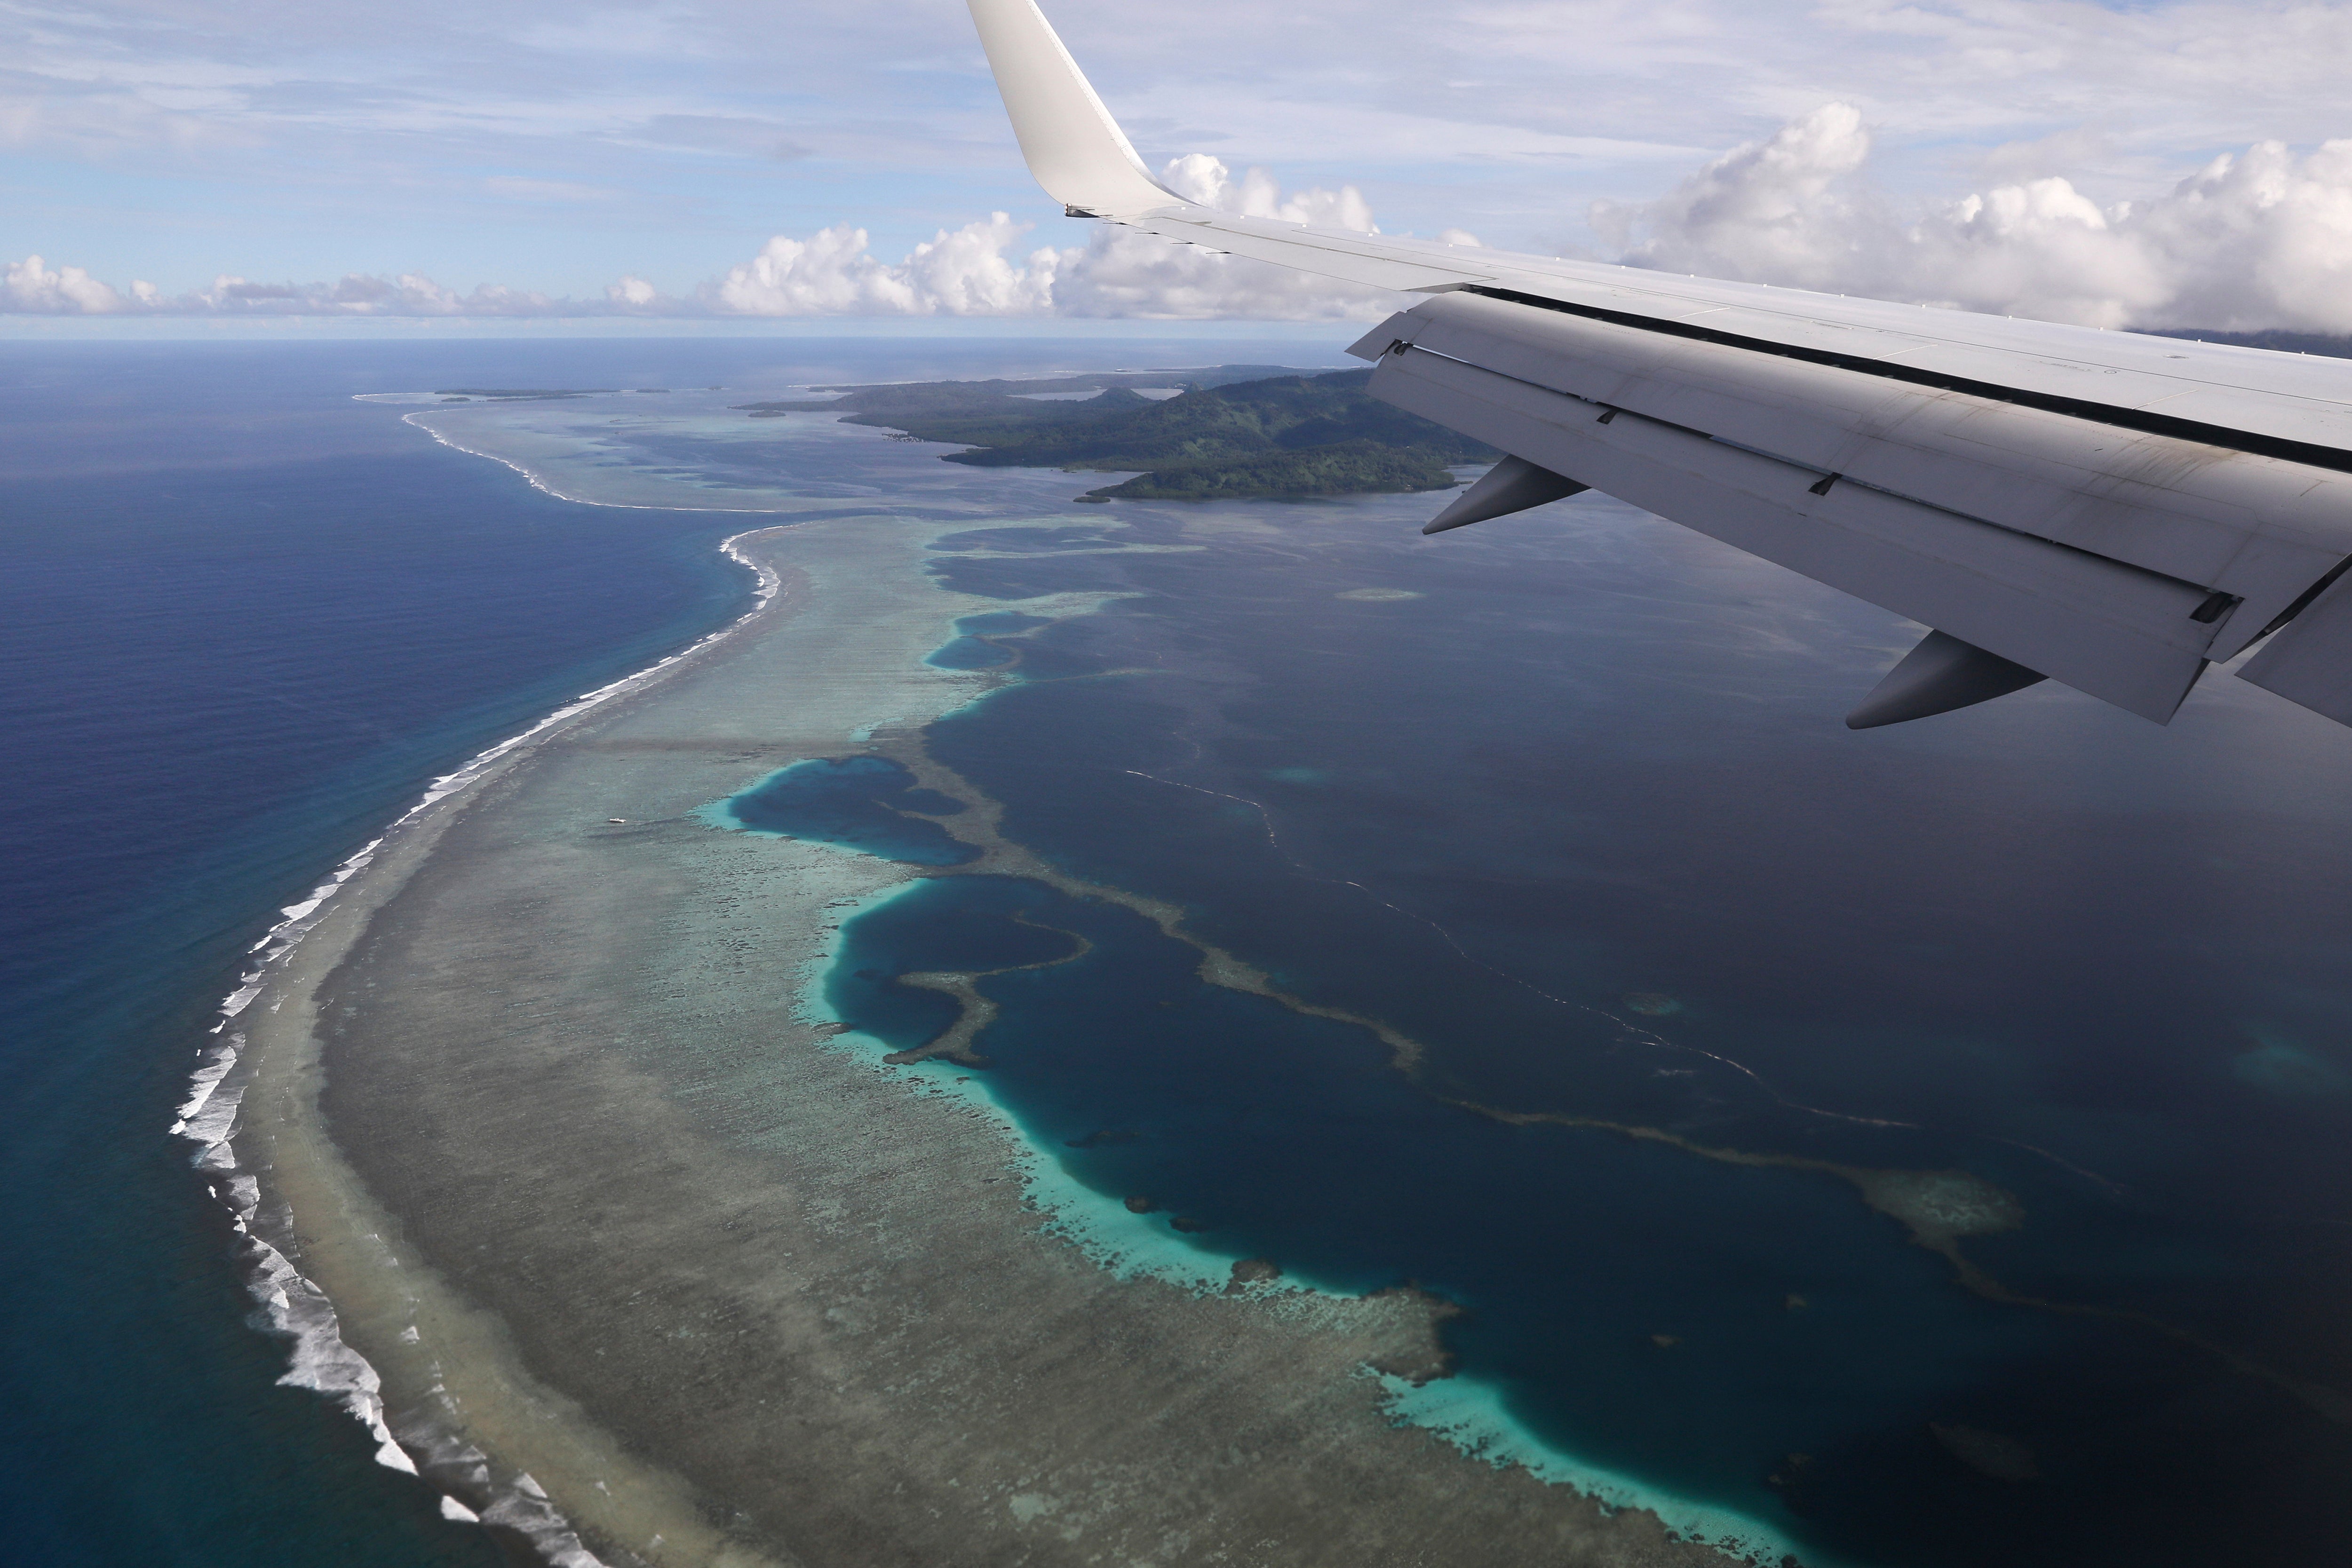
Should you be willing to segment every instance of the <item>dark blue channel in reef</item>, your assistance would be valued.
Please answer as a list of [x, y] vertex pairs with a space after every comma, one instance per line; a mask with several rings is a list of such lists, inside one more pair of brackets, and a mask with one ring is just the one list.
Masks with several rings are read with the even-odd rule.
[[952, 797], [919, 786], [913, 774], [894, 760], [874, 755], [796, 761], [719, 804], [722, 817], [741, 828], [849, 848], [902, 862], [930, 866], [957, 866], [979, 858], [979, 849], [956, 838], [932, 818], [957, 814], [966, 808]]
[[[1507, 1126], [1415, 1089], [1370, 1031], [1202, 981], [1198, 951], [1119, 904], [1073, 898], [1033, 881], [969, 875], [928, 881], [847, 923], [826, 996], [835, 1014], [901, 1051], [921, 1046], [954, 1022], [957, 1005], [935, 990], [894, 984], [902, 973], [998, 971], [977, 984], [1003, 1010], [975, 1041], [992, 1092], [1072, 1176], [1111, 1199], [1149, 1198], [1148, 1226], [1179, 1228], [1222, 1252], [1272, 1258], [1292, 1280], [1349, 1293], [1417, 1283], [1470, 1309], [1449, 1339], [1482, 1373], [1504, 1382], [1515, 1410], [1579, 1458], [1661, 1479], [1779, 1527], [1781, 1508], [1761, 1470], [1727, 1488], [1689, 1485], [1786, 1444], [1832, 1450], [1843, 1430], [1871, 1424], [1890, 1393], [1924, 1396], [1968, 1372], [1990, 1369], [2018, 1343], [2013, 1318], [1947, 1287], [1945, 1266], [1926, 1253], [1900, 1252], [1893, 1276], [1860, 1282], [1892, 1228], [1842, 1182], [1817, 1173], [1717, 1167], [1674, 1150], [1593, 1131]], [[1958, 1364], [1915, 1365], [1909, 1341], [1925, 1325], [1961, 1351]], [[1791, 1383], [1810, 1386], [1812, 1409], [1792, 1427], [1780, 1406]], [[1790, 1308], [1798, 1290], [1819, 1305]]]
[[[1086, 959], [983, 981], [1005, 1009], [983, 1040], [991, 1090], [1080, 1176], [1116, 1195], [1139, 1189], [1210, 1226], [1202, 1239], [1339, 1285], [1416, 1279], [1470, 1308], [1447, 1332], [1464, 1368], [1505, 1388], [1517, 1416], [1566, 1453], [1759, 1519], [1825, 1558], [1917, 1568], [2155, 1568], [2322, 1562], [2352, 1537], [2352, 1425], [2145, 1323], [1989, 1301], [1832, 1175], [1732, 1165], [1602, 1132], [1486, 1123], [1446, 1101], [1664, 1128], [1697, 1145], [1875, 1170], [1963, 1169], [2017, 1196], [2024, 1225], [1960, 1243], [1966, 1257], [2018, 1294], [2160, 1320], [2307, 1386], [2352, 1392], [2352, 736], [2217, 674], [2166, 730], [2053, 687], [1860, 739], [1837, 721], [1905, 645], [1906, 627], [1614, 504], [1588, 498], [1528, 518], [1424, 541], [1412, 500], [1281, 513], [1276, 531], [1200, 530], [1203, 550], [939, 560], [945, 586], [1007, 600], [1091, 590], [1139, 595], [1029, 634], [1019, 683], [930, 727], [931, 753], [1004, 805], [1003, 831], [1069, 873], [1181, 904], [1190, 927], [1308, 1000], [1383, 1019], [1427, 1047], [1416, 1085], [1364, 1061], [1331, 1027], [1248, 998], [1201, 997], [1179, 944], [1115, 937], [1118, 914], [1037, 906], [1099, 944]], [[953, 967], [879, 909], [859, 968]], [[1183, 508], [1128, 507], [1133, 537], [1171, 538]], [[946, 886], [908, 897], [905, 918], [982, 894]], [[1094, 1130], [1139, 1137], [1068, 1149]], [[1369, 586], [1422, 598], [1343, 599]]]
[[1050, 620], [1012, 612], [992, 612], [960, 618], [955, 623], [956, 636], [926, 656], [925, 663], [944, 670], [971, 671], [1008, 668], [1020, 661], [1020, 652], [1000, 641], [1051, 623]]

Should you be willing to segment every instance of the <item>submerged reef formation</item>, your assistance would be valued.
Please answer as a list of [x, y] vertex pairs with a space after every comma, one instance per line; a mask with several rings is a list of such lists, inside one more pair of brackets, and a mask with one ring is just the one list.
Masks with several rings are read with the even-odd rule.
[[[1293, 1286], [1276, 1260], [1198, 1254], [1202, 1279], [1179, 1281], [1041, 1232], [1034, 1183], [1055, 1178], [958, 1075], [955, 1049], [984, 1025], [971, 973], [903, 976], [954, 1015], [932, 1061], [891, 1067], [881, 1041], [810, 1005], [844, 923], [929, 874], [963, 883], [979, 870], [1055, 876], [996, 835], [993, 808], [925, 758], [915, 727], [1002, 678], [925, 664], [949, 620], [1002, 607], [940, 592], [919, 575], [927, 525], [864, 516], [745, 543], [785, 584], [756, 621], [660, 683], [522, 747], [400, 832], [256, 1004], [244, 1119], [264, 1211], [379, 1386], [385, 1423], [425, 1481], [489, 1524], [507, 1498], [533, 1499], [565, 1564], [901, 1564], [1515, 1563], [1696, 1568], [1725, 1561], [1656, 1517], [1474, 1456], [1392, 1414], [1393, 1395], [1444, 1377], [1444, 1300], [1404, 1286], [1350, 1299]], [[945, 821], [978, 860], [943, 866], [823, 841], [857, 839], [902, 854]], [[1083, 962], [1086, 944], [1068, 932], [1022, 925], [1014, 966]], [[761, 795], [809, 838], [719, 821], [709, 801]], [[1212, 980], [1265, 995], [1266, 980], [1222, 957]], [[1131, 898], [1118, 914], [1168, 929], [1180, 915]], [[1084, 612], [1089, 602], [1028, 601], [1037, 619]]]

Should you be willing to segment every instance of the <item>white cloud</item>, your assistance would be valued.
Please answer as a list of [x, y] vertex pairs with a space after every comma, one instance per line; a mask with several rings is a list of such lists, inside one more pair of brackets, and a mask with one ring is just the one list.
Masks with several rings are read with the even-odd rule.
[[0, 313], [28, 314], [278, 317], [292, 316], [522, 317], [580, 314], [570, 303], [537, 293], [486, 284], [462, 295], [418, 274], [405, 274], [390, 279], [353, 274], [332, 283], [264, 283], [223, 274], [205, 288], [167, 298], [148, 282], [135, 281], [121, 292], [77, 267], [48, 267], [38, 255], [0, 268]]
[[33, 255], [21, 263], [9, 263], [0, 274], [0, 311], [26, 314], [104, 314], [123, 310], [127, 303], [115, 288], [92, 277], [84, 268], [68, 266], [50, 270], [39, 255]]
[[619, 194], [614, 191], [576, 182], [549, 181], [515, 176], [489, 176], [481, 183], [485, 190], [494, 195], [511, 200], [537, 203], [572, 203], [608, 201]]
[[1656, 202], [1597, 207], [1594, 227], [1617, 238], [1631, 263], [1671, 270], [2102, 326], [2352, 331], [2352, 140], [2330, 141], [2300, 155], [2275, 141], [2217, 158], [2158, 195], [2100, 205], [2062, 176], [2025, 179], [1908, 214], [1864, 178], [1873, 139], [1854, 107], [1831, 103], [1790, 121], [1769, 138], [1724, 154]]
[[1791, 122], [1764, 141], [1743, 146], [1713, 161], [1663, 198], [1637, 206], [1596, 203], [1591, 219], [1595, 230], [1628, 251], [1627, 260], [1663, 269], [1732, 277], [1820, 287], [1844, 265], [1856, 231], [1873, 225], [1870, 198], [1846, 178], [1860, 170], [1871, 145], [1859, 111], [1847, 104], [1830, 104]]
[[713, 308], [725, 313], [763, 316], [850, 314], [895, 315], [1024, 315], [1049, 313], [1059, 255], [1049, 247], [1016, 263], [1004, 254], [1030, 227], [1000, 212], [952, 232], [943, 230], [894, 267], [871, 255], [867, 230], [845, 225], [830, 226], [806, 241], [776, 235], [749, 262], [737, 266], [702, 292]]
[[[418, 274], [387, 279], [354, 274], [331, 284], [263, 284], [225, 275], [207, 288], [167, 298], [151, 288], [126, 298], [77, 267], [48, 271], [38, 256], [9, 268], [0, 309], [68, 314], [130, 311], [177, 315], [602, 316], [1064, 316], [1159, 319], [1364, 319], [1393, 308], [1397, 296], [1170, 242], [1114, 225], [1099, 225], [1081, 246], [1022, 248], [1033, 226], [999, 212], [924, 241], [896, 264], [874, 256], [867, 229], [841, 223], [804, 239], [777, 235], [754, 256], [684, 298], [663, 295], [650, 281], [631, 274], [606, 287], [602, 299], [571, 300], [486, 285], [462, 296]], [[1163, 178], [1189, 198], [1226, 211], [1374, 231], [1370, 210], [1354, 186], [1284, 193], [1270, 174], [1255, 168], [1236, 176], [1218, 159], [1195, 153], [1171, 162]]]
[[[541, 0], [312, 0], [254, 26], [243, 9], [185, 0], [0, 5], [0, 145], [22, 146], [43, 175], [16, 195], [17, 243], [115, 277], [136, 270], [187, 290], [208, 274], [185, 246], [138, 235], [121, 214], [167, 204], [234, 227], [255, 267], [315, 255], [320, 235], [401, 236], [415, 266], [471, 277], [493, 256], [526, 257], [535, 282], [593, 296], [610, 279], [587, 265], [611, 233], [809, 235], [846, 215], [866, 222], [892, 262], [920, 238], [996, 209], [1041, 218], [961, 0], [778, 7], [769, 0], [596, 0], [555, 13]], [[2352, 5], [2346, 0], [1189, 0], [1180, 27], [1140, 25], [1142, 0], [1046, 0], [1053, 19], [1153, 161], [1194, 149], [1360, 183], [1393, 229], [1465, 225], [1505, 249], [1591, 248], [1575, 214], [1594, 196], [1639, 199], [1702, 150], [1755, 139], [1824, 100], [1854, 103], [1882, 133], [1875, 181], [1912, 201], [2006, 149], [2056, 151], [2088, 126], [2084, 154], [2060, 166], [2004, 169], [2003, 180], [2061, 173], [2103, 206], [2225, 148], [2276, 137], [2302, 148], [2352, 132], [2341, 83], [2352, 75]], [[685, 264], [677, 243], [638, 266]], [[485, 192], [484, 170], [522, 183]]]
[[[1288, 269], [1187, 246], [1114, 225], [1100, 225], [1084, 246], [1013, 253], [1032, 227], [1000, 214], [938, 235], [894, 266], [871, 255], [867, 231], [844, 224], [804, 240], [777, 235], [754, 257], [703, 289], [703, 298], [719, 312], [763, 316], [840, 314], [916, 315], [1047, 315], [1162, 319], [1356, 319], [1374, 318], [1393, 306], [1394, 294], [1318, 278]], [[1195, 202], [1242, 214], [1373, 230], [1370, 209], [1354, 186], [1284, 194], [1270, 174], [1254, 168], [1237, 178], [1219, 159], [1194, 153], [1171, 162], [1162, 176], [1170, 186]]]

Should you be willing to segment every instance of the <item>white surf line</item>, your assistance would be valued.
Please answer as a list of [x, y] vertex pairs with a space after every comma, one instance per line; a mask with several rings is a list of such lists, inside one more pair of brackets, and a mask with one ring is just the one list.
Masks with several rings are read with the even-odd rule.
[[[437, 405], [401, 416], [402, 422], [424, 432], [440, 444], [470, 455], [485, 458], [505, 466], [525, 478], [531, 487], [552, 497], [573, 504], [611, 508], [700, 512], [704, 511], [730, 515], [791, 515], [778, 507], [660, 506], [649, 503], [626, 503], [593, 499], [566, 493], [547, 481], [541, 474], [509, 457], [470, 447], [421, 421], [425, 414], [444, 411]], [[353, 394], [352, 401], [370, 401], [383, 394]], [[785, 391], [804, 391], [813, 389], [789, 388]]]
[[[736, 633], [767, 608], [782, 586], [779, 573], [744, 553], [739, 542], [762, 528], [731, 536], [720, 544], [722, 552], [755, 574], [753, 604], [730, 622], [646, 667], [576, 697], [526, 728], [476, 754], [456, 770], [435, 779], [421, 798], [296, 903], [279, 910], [281, 919], [247, 951], [247, 966], [217, 1009], [219, 1019], [209, 1031], [217, 1040], [203, 1051], [170, 1132], [199, 1145], [192, 1165], [207, 1176], [210, 1193], [233, 1217], [249, 1294], [260, 1304], [271, 1329], [294, 1342], [279, 1385], [310, 1389], [340, 1404], [375, 1437], [377, 1463], [415, 1477], [419, 1469], [389, 1428], [377, 1370], [341, 1338], [335, 1310], [322, 1291], [255, 1229], [261, 1198], [258, 1176], [240, 1166], [234, 1141], [247, 1075], [238, 1073], [247, 1040], [234, 1026], [324, 916], [325, 907], [373, 862], [386, 837], [478, 781], [496, 762], [550, 730], [647, 684], [663, 672]], [[526, 1475], [479, 1517], [522, 1531], [555, 1568], [604, 1568]]]
[[565, 493], [546, 481], [540, 474], [508, 457], [467, 446], [429, 424], [419, 423], [424, 411], [403, 416], [402, 422], [425, 432], [438, 443], [457, 451], [500, 464], [524, 477], [532, 488], [557, 499], [572, 504], [610, 508], [719, 513], [737, 515], [790, 515], [774, 507], [745, 507], [657, 506], [647, 503], [625, 503], [591, 499]]

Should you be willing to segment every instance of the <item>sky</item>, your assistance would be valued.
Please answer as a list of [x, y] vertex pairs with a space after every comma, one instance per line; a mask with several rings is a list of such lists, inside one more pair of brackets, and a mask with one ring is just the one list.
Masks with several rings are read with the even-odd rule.
[[[838, 3], [256, 0], [0, 1], [0, 317], [50, 330], [122, 320], [787, 322], [1373, 319], [1395, 299], [1064, 218], [1027, 179], [961, 0]], [[1045, 8], [1150, 165], [1187, 195], [1241, 210], [1699, 273], [2114, 326], [2352, 330], [2352, 3], [2094, 4], [2079, 0], [1044, 0]]]

